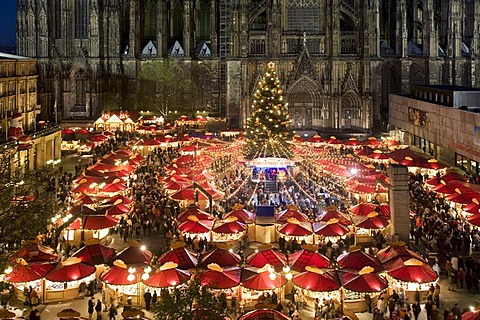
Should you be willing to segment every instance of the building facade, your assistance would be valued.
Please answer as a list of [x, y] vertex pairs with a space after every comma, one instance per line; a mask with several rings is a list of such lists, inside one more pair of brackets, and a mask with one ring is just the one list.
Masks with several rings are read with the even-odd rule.
[[230, 126], [242, 126], [248, 116], [254, 90], [269, 61], [275, 61], [295, 128], [326, 130], [368, 130], [381, 128], [382, 115], [388, 115], [388, 93], [408, 92], [411, 85], [428, 84], [478, 85], [480, 81], [476, 56], [479, 51], [480, 1], [464, 0], [181, 0], [18, 0], [17, 49], [20, 54], [38, 59], [41, 84], [40, 101], [47, 115], [65, 118], [97, 118], [104, 109], [132, 109], [120, 103], [139, 88], [139, 73], [144, 62], [169, 58], [188, 66], [189, 74], [200, 92], [199, 110], [213, 111], [227, 118]]
[[448, 164], [460, 168], [465, 171], [480, 174], [480, 89], [469, 88], [454, 86], [414, 86], [410, 95], [399, 95], [391, 94], [390, 99], [390, 109], [389, 120], [392, 131], [400, 140], [418, 150], [427, 153]]
[[36, 68], [36, 60], [29, 58], [0, 52], [0, 122], [1, 126], [0, 139], [0, 162], [2, 166], [7, 166], [12, 174], [18, 175], [45, 165], [48, 160], [60, 160], [61, 134], [60, 127], [55, 126], [41, 125], [37, 123], [37, 115], [40, 114], [41, 108], [37, 103], [37, 86], [38, 74]]
[[35, 124], [36, 114], [40, 113], [41, 106], [37, 104], [37, 84], [38, 74], [36, 70], [36, 62], [34, 59], [3, 53], [0, 52], [0, 121], [1, 125], [0, 140], [8, 140], [8, 131], [13, 116], [18, 113], [22, 115], [23, 129], [27, 131], [34, 130]]

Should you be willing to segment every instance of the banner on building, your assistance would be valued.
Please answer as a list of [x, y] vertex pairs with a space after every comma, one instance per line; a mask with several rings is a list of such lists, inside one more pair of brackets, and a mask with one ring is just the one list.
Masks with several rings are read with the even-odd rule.
[[408, 118], [409, 122], [415, 125], [420, 126], [426, 126], [428, 122], [428, 120], [427, 113], [423, 111], [413, 108], [409, 107], [408, 110]]
[[480, 126], [474, 126], [474, 144], [480, 146]]

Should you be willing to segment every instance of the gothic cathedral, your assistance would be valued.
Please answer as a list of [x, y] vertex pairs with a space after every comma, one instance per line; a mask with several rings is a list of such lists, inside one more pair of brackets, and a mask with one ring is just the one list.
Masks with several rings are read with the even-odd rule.
[[480, 17], [480, 0], [18, 0], [17, 53], [38, 59], [39, 83], [39, 102], [51, 118], [57, 111], [61, 118], [95, 118], [106, 108], [113, 108], [112, 101], [118, 101], [117, 108], [130, 109], [134, 107], [121, 105], [122, 98], [138, 89], [138, 77], [142, 64], [149, 60], [169, 58], [188, 65], [191, 77], [201, 88], [201, 109], [226, 117], [232, 127], [242, 127], [248, 115], [254, 89], [269, 60], [275, 62], [295, 129], [370, 130], [381, 128], [383, 116], [388, 114], [388, 93], [408, 92], [411, 86], [417, 84], [444, 84], [468, 86], [480, 86], [476, 55], [479, 51]]

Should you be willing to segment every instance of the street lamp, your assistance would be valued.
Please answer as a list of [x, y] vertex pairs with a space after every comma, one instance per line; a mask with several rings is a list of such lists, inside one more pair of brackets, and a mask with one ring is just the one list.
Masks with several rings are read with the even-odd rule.
[[150, 277], [150, 273], [153, 269], [149, 266], [148, 266], [143, 269], [143, 273], [137, 273], [137, 269], [132, 266], [128, 268], [128, 270], [129, 276], [128, 274], [127, 279], [130, 283], [136, 280], [137, 288], [137, 303], [138, 307], [141, 307], [141, 290], [140, 279], [144, 281], [145, 281]]

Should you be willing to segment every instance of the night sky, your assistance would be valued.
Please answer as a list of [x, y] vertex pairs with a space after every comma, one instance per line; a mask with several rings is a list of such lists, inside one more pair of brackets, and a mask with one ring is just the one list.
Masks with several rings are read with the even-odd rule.
[[15, 35], [16, 25], [16, 6], [17, 0], [1, 0], [0, 17], [0, 45], [13, 44], [15, 41], [16, 33]]

